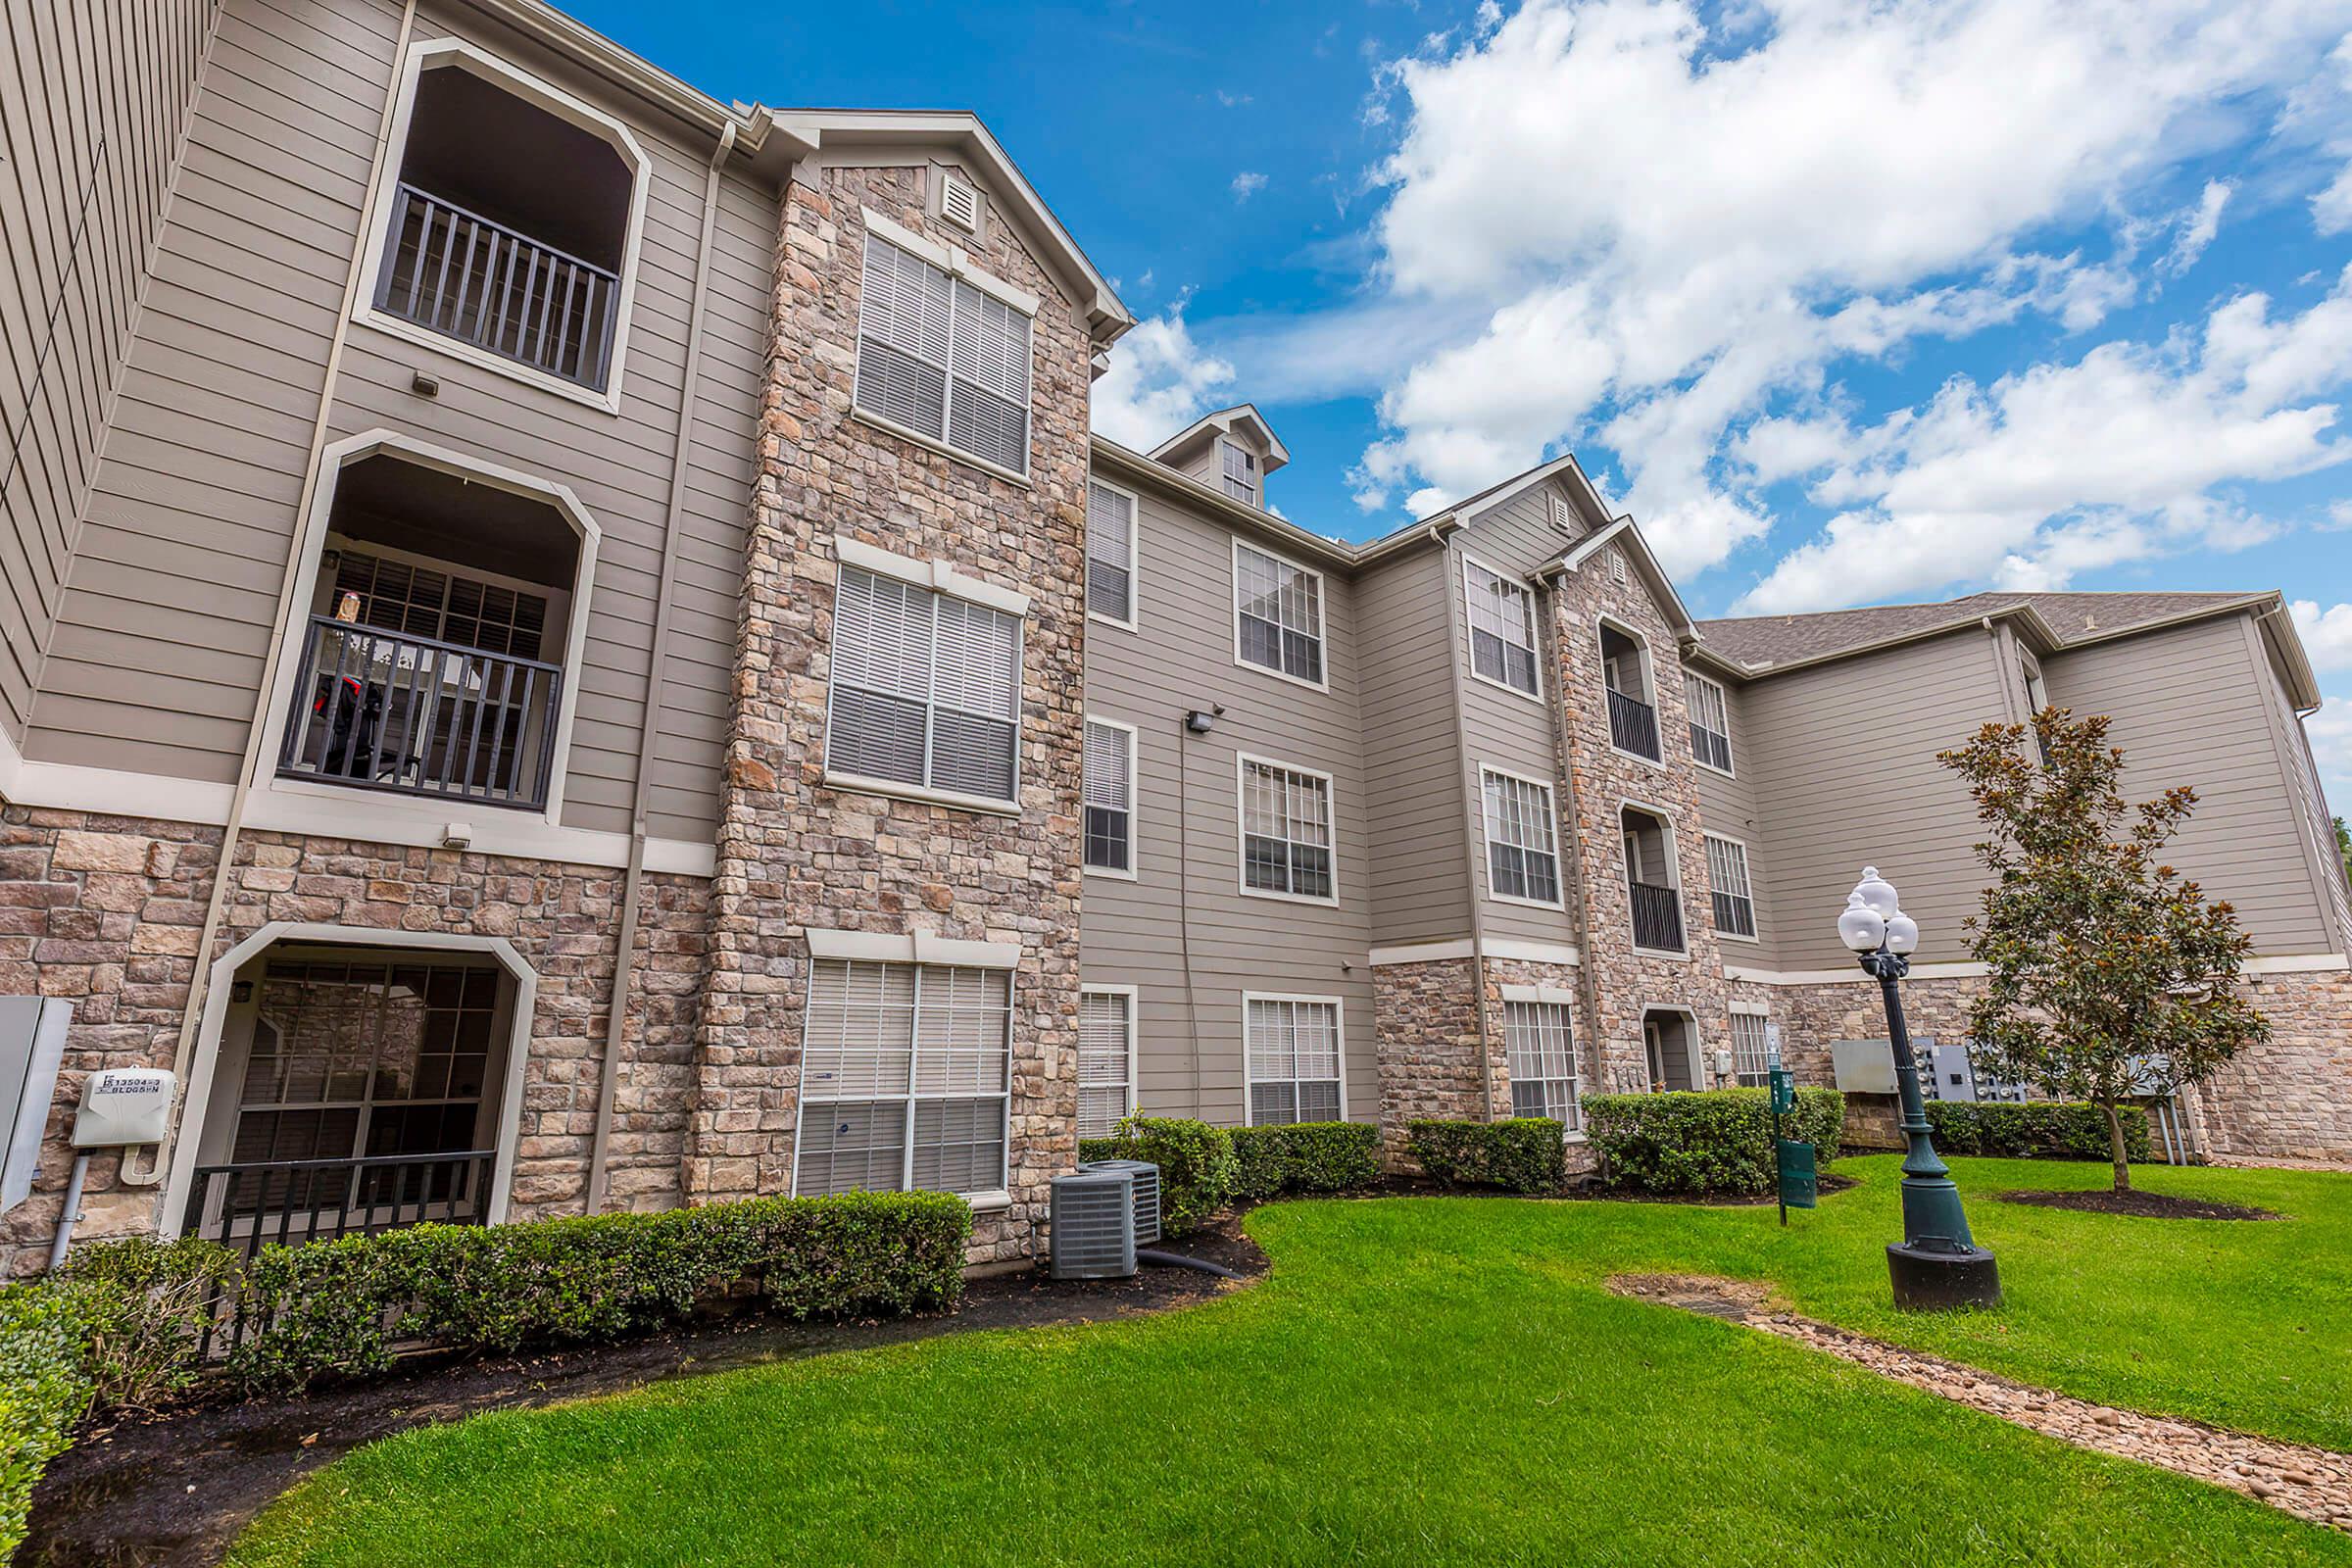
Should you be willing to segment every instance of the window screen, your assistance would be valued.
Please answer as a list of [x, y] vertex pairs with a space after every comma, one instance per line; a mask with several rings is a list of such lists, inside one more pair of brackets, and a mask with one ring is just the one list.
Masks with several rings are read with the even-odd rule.
[[1120, 727], [1089, 719], [1084, 728], [1083, 771], [1085, 865], [1099, 869], [1132, 873], [1134, 868], [1133, 822], [1132, 732]]
[[1319, 776], [1246, 758], [1242, 764], [1243, 881], [1247, 889], [1307, 899], [1328, 900], [1334, 896], [1332, 807], [1329, 782]]
[[1099, 484], [1090, 485], [1087, 517], [1087, 591], [1089, 612], [1121, 622], [1131, 622], [1136, 618], [1134, 597], [1135, 498]]
[[1561, 896], [1554, 831], [1551, 791], [1544, 785], [1489, 770], [1483, 774], [1491, 888], [1496, 896], [1545, 904], [1559, 904]]
[[1255, 1125], [1337, 1120], [1342, 1115], [1339, 1009], [1337, 1002], [1252, 999], [1246, 1002], [1246, 1051], [1250, 1082], [1250, 1123]]
[[1569, 1005], [1562, 1004], [1532, 1002], [1505, 1002], [1504, 1032], [1514, 1116], [1547, 1117], [1560, 1121], [1568, 1132], [1581, 1131], [1581, 1108], [1578, 1097], [1578, 1075]]
[[1021, 621], [1017, 616], [846, 565], [841, 573], [835, 615], [827, 763], [836, 771], [1010, 802], [1016, 797]]
[[1027, 472], [1031, 329], [1030, 318], [896, 245], [867, 236], [859, 318], [856, 401], [859, 407], [960, 452], [1015, 472]]
[[1466, 559], [1464, 570], [1471, 656], [1475, 673], [1532, 696], [1539, 693], [1534, 599], [1531, 591]]
[[1736, 1010], [1730, 1017], [1737, 1079], [1741, 1086], [1762, 1087], [1768, 1085], [1770, 1062], [1768, 1018], [1762, 1014]]
[[1237, 581], [1237, 639], [1242, 660], [1318, 686], [1325, 678], [1321, 618], [1320, 575], [1245, 546], [1235, 547]]
[[1686, 671], [1687, 696], [1693, 760], [1728, 772], [1733, 765], [1726, 696], [1723, 688], [1711, 679]]
[[1078, 1134], [1082, 1139], [1108, 1136], [1133, 1103], [1130, 1070], [1134, 998], [1123, 992], [1082, 991], [1079, 1005], [1079, 1086]]
[[1744, 847], [1736, 842], [1707, 835], [1704, 840], [1715, 921], [1720, 932], [1740, 937], [1754, 937], [1756, 932], [1753, 901]]

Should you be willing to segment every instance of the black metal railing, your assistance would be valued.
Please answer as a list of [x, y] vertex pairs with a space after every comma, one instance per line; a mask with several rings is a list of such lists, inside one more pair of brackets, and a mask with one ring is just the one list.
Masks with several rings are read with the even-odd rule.
[[1620, 750], [1654, 760], [1661, 760], [1655, 708], [1610, 688], [1607, 695], [1612, 744]]
[[355, 787], [525, 808], [545, 807], [552, 770], [562, 685], [561, 666], [316, 615], [310, 621], [278, 766], [280, 776], [329, 780]]
[[1667, 952], [1681, 952], [1684, 947], [1683, 924], [1677, 888], [1634, 881], [1630, 883], [1632, 915], [1635, 945], [1640, 948]]
[[618, 275], [479, 216], [404, 182], [396, 187], [394, 214], [374, 302], [378, 310], [592, 389], [603, 390], [607, 381], [619, 298]]
[[[476, 1150], [439, 1153], [230, 1163], [197, 1167], [181, 1232], [222, 1244], [250, 1260], [266, 1246], [298, 1246], [427, 1223], [470, 1225], [485, 1224], [496, 1151]], [[215, 1300], [199, 1346], [199, 1355], [234, 1350], [248, 1335], [265, 1329], [233, 1292], [225, 1291]]]

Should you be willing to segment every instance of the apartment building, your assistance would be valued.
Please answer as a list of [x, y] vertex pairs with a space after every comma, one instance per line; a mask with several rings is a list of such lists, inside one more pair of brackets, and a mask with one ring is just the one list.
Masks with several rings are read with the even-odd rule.
[[352, 1224], [494, 1220], [772, 1194], [919, 1185], [973, 1200], [976, 1266], [1028, 1256], [1078, 1138], [1131, 1106], [1240, 1121], [1547, 1112], [1573, 1121], [1579, 1092], [1753, 1078], [1772, 1024], [1808, 1074], [1868, 1001], [1817, 942], [1859, 859], [1876, 856], [1955, 953], [1967, 837], [1924, 753], [2021, 708], [2026, 677], [2150, 734], [2148, 768], [2216, 779], [2192, 863], [2256, 918], [2279, 1040], [2215, 1099], [2212, 1148], [2352, 1148], [2341, 876], [2290, 878], [2322, 809], [2296, 713], [2317, 701], [2276, 596], [2168, 596], [2154, 609], [2044, 596], [1785, 622], [1693, 624], [1641, 538], [1563, 458], [1368, 547], [1333, 543], [1275, 516], [1265, 491], [1289, 453], [1253, 407], [1220, 411], [1145, 455], [1088, 435], [1088, 386], [1130, 316], [986, 128], [967, 114], [783, 111], [714, 102], [535, 0], [166, 0], [133, 29], [63, 0], [39, 0], [0, 77], [8, 471], [0, 487], [0, 992], [71, 1000], [75, 1013], [34, 1195], [0, 1219], [14, 1267], [35, 1265], [62, 1211], [72, 1107], [92, 1070], [162, 1065], [177, 1086], [171, 1139], [94, 1162], [79, 1234], [322, 1235]]

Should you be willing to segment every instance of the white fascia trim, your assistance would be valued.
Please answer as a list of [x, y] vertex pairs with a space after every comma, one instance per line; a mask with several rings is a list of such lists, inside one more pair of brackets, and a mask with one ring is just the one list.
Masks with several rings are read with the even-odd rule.
[[1544, 962], [1573, 966], [1581, 963], [1581, 951], [1572, 945], [1490, 939], [1484, 945], [1487, 957], [1518, 961]]
[[1019, 945], [948, 939], [926, 931], [897, 934], [807, 928], [804, 933], [812, 958], [907, 962], [1005, 969], [1017, 967], [1021, 954]]
[[[1464, 959], [1474, 956], [1474, 945], [1468, 938], [1371, 948], [1367, 961], [1374, 967]], [[1571, 945], [1498, 939], [1490, 939], [1483, 944], [1487, 958], [1576, 966], [1581, 963], [1581, 950]]]
[[1031, 602], [1027, 596], [962, 573], [948, 563], [904, 557], [844, 535], [833, 540], [836, 557], [842, 564], [981, 605], [1017, 616], [1026, 617]]
[[871, 209], [860, 209], [866, 231], [914, 255], [1027, 317], [1036, 318], [1040, 304], [1038, 297], [978, 268], [960, 247], [943, 244], [908, 229]]
[[1728, 1004], [1729, 1011], [1735, 1014], [1769, 1017], [1769, 1009], [1765, 1004], [1745, 1001], [1734, 1000]]
[[1502, 1000], [1507, 1003], [1527, 1003], [1556, 1004], [1573, 1004], [1576, 999], [1575, 992], [1571, 988], [1549, 985], [1505, 984], [1500, 988]]
[[2256, 975], [2319, 972], [2352, 969], [2352, 956], [2340, 954], [2299, 955], [2250, 958], [2242, 966], [2242, 972]]

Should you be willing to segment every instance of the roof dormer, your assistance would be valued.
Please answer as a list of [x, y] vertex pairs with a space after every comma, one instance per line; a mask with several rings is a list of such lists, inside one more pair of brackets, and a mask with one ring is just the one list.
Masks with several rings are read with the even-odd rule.
[[1208, 415], [1149, 454], [1152, 458], [1255, 510], [1265, 509], [1264, 478], [1289, 462], [1289, 453], [1253, 405], [1244, 404]]

